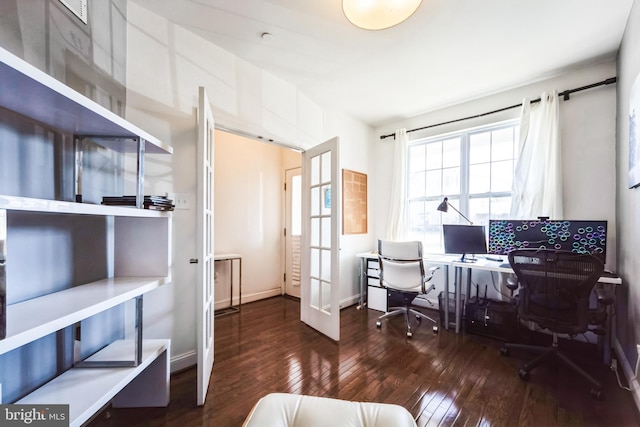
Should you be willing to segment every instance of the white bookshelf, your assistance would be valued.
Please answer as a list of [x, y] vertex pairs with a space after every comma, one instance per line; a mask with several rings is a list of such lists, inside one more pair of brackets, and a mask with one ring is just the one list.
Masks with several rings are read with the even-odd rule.
[[[142, 339], [141, 303], [143, 295], [171, 282], [171, 249], [172, 213], [129, 207], [100, 205], [20, 196], [22, 186], [8, 187], [12, 195], [0, 195], [0, 301], [24, 285], [23, 277], [34, 271], [43, 276], [56, 275], [55, 291], [39, 285], [40, 277], [26, 281], [33, 296], [24, 299], [23, 294], [13, 294], [5, 308], [0, 305], [6, 317], [6, 337], [0, 340], [0, 356], [15, 363], [16, 351], [30, 343], [55, 333], [81, 324], [84, 340], [85, 321], [103, 322], [101, 313], [136, 299], [136, 339], [115, 341], [100, 336], [99, 340], [113, 341], [98, 345], [103, 348], [84, 360], [80, 361], [69, 369], [54, 369], [58, 374], [44, 379], [36, 389], [24, 396], [22, 382], [0, 384], [0, 403], [12, 403], [1, 394], [11, 388], [20, 397], [11, 399], [20, 404], [69, 404], [72, 427], [82, 425], [109, 402], [119, 406], [166, 406], [169, 401], [169, 363], [170, 339]], [[144, 179], [144, 153], [172, 154], [171, 147], [117, 115], [0, 47], [0, 108], [9, 110], [52, 131], [73, 137], [75, 158], [73, 163], [67, 159], [58, 166], [63, 173], [78, 166], [78, 152], [83, 149], [75, 141], [87, 138], [109, 150], [137, 154], [137, 197], [141, 201]], [[88, 367], [86, 362], [133, 362], [128, 367]], [[46, 343], [59, 353], [69, 352], [65, 342]], [[23, 363], [56, 364], [55, 360], [38, 359], [39, 354]], [[65, 179], [69, 176], [56, 170], [56, 177], [38, 177], [31, 181]], [[77, 277], [93, 277], [89, 283], [78, 283]], [[72, 174], [76, 184], [82, 176], [77, 170]], [[99, 323], [99, 328], [108, 329], [112, 325]], [[114, 316], [127, 316], [116, 309]], [[141, 349], [141, 359], [135, 363]], [[54, 245], [62, 241], [69, 244]]]
[[0, 355], [7, 352], [71, 325], [84, 319], [121, 304], [167, 283], [168, 279], [164, 277], [119, 277], [106, 279], [48, 294], [43, 296], [7, 306], [7, 337], [0, 341]]
[[163, 218], [171, 217], [172, 213], [165, 211], [156, 211], [144, 209], [138, 209], [134, 207], [110, 206], [106, 205], [88, 204], [51, 200], [12, 196], [0, 195], [0, 209], [6, 209], [12, 211], [22, 211], [48, 213], [88, 215], [105, 216], [131, 217], [148, 218]]
[[[119, 394], [127, 395], [125, 406], [141, 404], [146, 407], [160, 407], [167, 406], [169, 402], [169, 360], [170, 340], [144, 340], [142, 363], [136, 367], [128, 368], [72, 368], [15, 403], [22, 404], [70, 404], [69, 408], [70, 426], [80, 426]], [[130, 360], [134, 351], [134, 342], [130, 340], [118, 340], [86, 360], [92, 361], [113, 360]], [[142, 383], [143, 395], [136, 392], [140, 384], [136, 383], [146, 374], [153, 374], [152, 387]]]

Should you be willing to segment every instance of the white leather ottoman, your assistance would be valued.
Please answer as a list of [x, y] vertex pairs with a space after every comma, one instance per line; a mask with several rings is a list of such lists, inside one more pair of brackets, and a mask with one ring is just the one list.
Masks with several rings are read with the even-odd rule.
[[243, 427], [377, 427], [417, 427], [411, 415], [407, 410], [399, 405], [367, 402], [355, 402], [329, 398], [281, 393], [273, 393], [265, 396], [258, 401], [245, 420]]

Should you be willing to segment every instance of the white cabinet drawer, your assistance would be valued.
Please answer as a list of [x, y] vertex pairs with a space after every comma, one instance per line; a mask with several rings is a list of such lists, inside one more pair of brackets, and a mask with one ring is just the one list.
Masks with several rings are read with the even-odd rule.
[[386, 312], [387, 310], [387, 290], [384, 288], [373, 286], [368, 286], [368, 294], [367, 307], [370, 309]]

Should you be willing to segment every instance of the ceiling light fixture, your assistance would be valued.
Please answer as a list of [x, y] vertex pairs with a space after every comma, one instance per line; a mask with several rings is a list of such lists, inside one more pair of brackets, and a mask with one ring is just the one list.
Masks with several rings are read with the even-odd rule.
[[343, 11], [348, 20], [357, 27], [368, 30], [378, 30], [390, 28], [408, 19], [418, 8], [423, 0], [342, 0]]

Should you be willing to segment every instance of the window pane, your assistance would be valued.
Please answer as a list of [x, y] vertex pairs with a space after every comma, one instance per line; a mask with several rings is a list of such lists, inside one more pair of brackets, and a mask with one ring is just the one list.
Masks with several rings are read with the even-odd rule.
[[321, 219], [321, 246], [324, 248], [331, 248], [331, 222], [332, 222], [331, 218], [326, 217]]
[[469, 218], [476, 224], [488, 224], [490, 217], [490, 198], [486, 197], [487, 198], [474, 198], [470, 199], [469, 204]]
[[442, 167], [442, 141], [426, 144], [426, 169], [430, 170]]
[[331, 250], [322, 250], [321, 253], [322, 258], [321, 261], [321, 279], [324, 281], [331, 282]]
[[510, 219], [511, 196], [506, 196], [504, 197], [495, 197], [491, 199], [491, 206], [490, 219]]
[[310, 245], [316, 247], [320, 246], [320, 236], [321, 232], [320, 227], [320, 219], [318, 218], [311, 218], [310, 235]]
[[409, 147], [409, 170], [412, 174], [419, 171], [423, 171], [425, 168], [425, 144], [422, 144]]
[[311, 215], [315, 216], [320, 214], [320, 191], [319, 187], [314, 187], [312, 188], [311, 189]]
[[443, 169], [443, 177], [442, 194], [449, 196], [452, 195], [459, 195], [461, 191], [461, 187], [460, 185], [461, 181], [460, 174], [460, 168], [456, 166], [456, 168]]
[[410, 201], [408, 211], [408, 218], [409, 230], [414, 231], [423, 231], [426, 224], [425, 220], [424, 209], [424, 201]]
[[507, 160], [508, 161], [503, 161], [492, 164], [492, 168], [491, 189], [492, 192], [502, 192], [511, 191], [513, 178], [513, 161]]
[[416, 173], [410, 174], [409, 189], [408, 193], [410, 198], [420, 197], [425, 194], [425, 172], [420, 172]]
[[460, 137], [455, 138], [443, 141], [442, 164], [443, 167], [454, 167], [460, 165], [461, 155], [461, 141]]
[[320, 309], [320, 282], [316, 279], [311, 279], [310, 282], [310, 305], [316, 309]]
[[316, 156], [311, 159], [311, 185], [318, 185], [320, 182], [320, 156]]
[[506, 128], [508, 129], [503, 129], [493, 132], [492, 161], [497, 161], [511, 159], [513, 158], [514, 141], [513, 136], [513, 128]]
[[321, 174], [321, 179], [323, 183], [330, 182], [331, 180], [331, 172], [332, 168], [331, 161], [331, 152], [326, 152], [322, 154], [321, 165], [322, 169]]
[[427, 172], [426, 177], [426, 190], [424, 194], [427, 196], [437, 196], [442, 194], [442, 170], [436, 170]]
[[321, 215], [331, 215], [331, 204], [332, 198], [331, 189], [331, 185], [326, 185], [322, 187], [321, 194], [321, 202], [320, 200], [321, 208]]
[[483, 163], [489, 162], [491, 158], [491, 148], [490, 133], [488, 132], [479, 133], [470, 135], [470, 164], [474, 164]]
[[301, 236], [301, 227], [302, 223], [301, 218], [301, 175], [292, 175], [291, 202], [291, 236]]
[[491, 190], [490, 185], [490, 164], [480, 164], [478, 165], [473, 165], [469, 167], [469, 194], [487, 193]]

